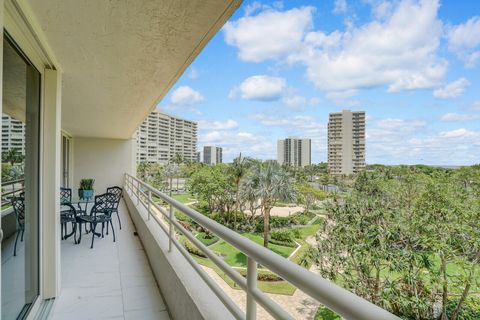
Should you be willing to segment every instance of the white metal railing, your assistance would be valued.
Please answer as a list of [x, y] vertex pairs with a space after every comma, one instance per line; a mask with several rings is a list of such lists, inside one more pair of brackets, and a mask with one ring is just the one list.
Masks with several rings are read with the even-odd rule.
[[[385, 310], [288, 260], [257, 244], [189, 207], [179, 202], [129, 174], [125, 174], [125, 189], [131, 197], [138, 205], [142, 204], [148, 212], [147, 220], [153, 218], [169, 237], [169, 253], [174, 245], [175, 246], [229, 310], [236, 319], [256, 319], [256, 304], [260, 304], [270, 315], [277, 319], [293, 319], [293, 317], [257, 287], [257, 269], [259, 264], [268, 269], [346, 319], [379, 319], [386, 320], [399, 318]], [[175, 208], [240, 251], [247, 256], [247, 275], [246, 279], [200, 241], [177, 221], [174, 215]], [[191, 256], [174, 235], [175, 231], [180, 232], [199, 249], [242, 289], [247, 293], [246, 315]], [[152, 200], [152, 194], [170, 205], [168, 212]], [[168, 223], [161, 221], [159, 216], [152, 213], [152, 207], [162, 214]]]

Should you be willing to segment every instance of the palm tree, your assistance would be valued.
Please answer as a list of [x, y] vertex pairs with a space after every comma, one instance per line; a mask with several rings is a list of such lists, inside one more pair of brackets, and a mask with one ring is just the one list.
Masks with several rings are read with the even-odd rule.
[[233, 163], [229, 166], [229, 170], [234, 182], [236, 195], [235, 198], [234, 222], [234, 229], [236, 229], [237, 219], [237, 211], [241, 210], [240, 184], [242, 180], [247, 173], [251, 163], [249, 158], [242, 157], [241, 152], [238, 157], [233, 160]]
[[164, 171], [165, 177], [168, 179], [169, 183], [168, 182], [169, 188], [169, 194], [171, 197], [172, 193], [172, 182], [174, 177], [177, 176], [178, 176], [180, 170], [179, 169], [178, 165], [173, 163], [170, 163], [165, 166]]
[[176, 171], [175, 169], [176, 177], [176, 188], [178, 194], [179, 186], [179, 176], [181, 172], [180, 168], [179, 168], [180, 166], [184, 161], [183, 157], [178, 153], [177, 152], [171, 160], [172, 164], [173, 162], [176, 166]]
[[16, 149], [12, 148], [7, 151], [3, 153], [2, 154], [2, 162], [6, 163], [10, 163], [13, 166], [15, 163], [19, 163], [23, 162], [24, 158], [24, 156]]
[[264, 221], [264, 247], [268, 247], [269, 237], [269, 232], [270, 212], [278, 200], [279, 201], [293, 201], [296, 197], [296, 192], [288, 172], [284, 169], [276, 162], [269, 161], [271, 162], [260, 163], [255, 166], [242, 185], [243, 188], [251, 188], [248, 193], [256, 195], [256, 199], [260, 202], [260, 206]]

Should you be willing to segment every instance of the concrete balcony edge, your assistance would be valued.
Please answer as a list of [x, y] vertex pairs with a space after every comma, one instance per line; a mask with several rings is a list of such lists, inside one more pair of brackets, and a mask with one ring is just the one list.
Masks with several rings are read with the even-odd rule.
[[147, 215], [147, 211], [141, 204], [137, 206], [128, 193], [124, 193], [124, 197], [129, 213], [137, 231], [140, 240], [144, 248], [153, 273], [164, 299], [172, 319], [210, 319], [214, 320], [235, 319], [220, 300], [208, 286], [178, 250], [173, 246], [172, 251], [168, 253], [168, 236], [161, 228], [154, 219], [146, 220]]

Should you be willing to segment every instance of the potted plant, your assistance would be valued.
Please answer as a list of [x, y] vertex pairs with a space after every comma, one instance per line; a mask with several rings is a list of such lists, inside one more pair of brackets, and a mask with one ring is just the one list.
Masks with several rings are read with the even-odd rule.
[[78, 194], [81, 200], [82, 199], [91, 199], [93, 196], [94, 192], [93, 188], [94, 182], [95, 180], [90, 178], [88, 179], [85, 178], [80, 180], [80, 186], [78, 190]]

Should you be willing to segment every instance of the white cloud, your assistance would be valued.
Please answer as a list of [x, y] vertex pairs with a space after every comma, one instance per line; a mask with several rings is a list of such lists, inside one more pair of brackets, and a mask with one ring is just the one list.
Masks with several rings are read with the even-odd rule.
[[187, 75], [188, 78], [192, 80], [193, 80], [197, 79], [200, 75], [200, 73], [198, 69], [194, 67], [191, 67], [188, 74]]
[[475, 110], [480, 111], [480, 101], [477, 101], [472, 104], [472, 109]]
[[298, 50], [302, 43], [302, 40], [306, 30], [310, 29], [312, 25], [312, 15], [314, 11], [314, 7], [304, 7], [292, 9], [287, 11], [269, 10], [264, 11], [254, 16], [247, 15], [235, 21], [227, 22], [223, 29], [226, 43], [239, 49], [239, 58], [244, 61], [259, 62], [269, 59], [283, 58], [294, 50]]
[[172, 104], [178, 106], [189, 106], [204, 101], [205, 99], [199, 92], [193, 89], [188, 86], [180, 86], [172, 93], [170, 99]]
[[465, 114], [451, 113], [447, 113], [441, 117], [441, 121], [450, 122], [461, 122], [470, 121], [476, 119], [478, 119], [478, 116], [474, 116]]
[[223, 148], [223, 154], [225, 161], [229, 161], [235, 157], [241, 152], [243, 156], [252, 156], [256, 158], [267, 159], [272, 159], [276, 153], [275, 149], [276, 145], [266, 137], [263, 135], [256, 134], [249, 132], [238, 132], [238, 133], [226, 130], [221, 131], [212, 131], [205, 133], [199, 132], [199, 145], [216, 145]]
[[426, 125], [425, 121], [417, 120], [408, 120], [392, 118], [383, 119], [378, 121], [377, 124], [378, 128], [382, 129], [393, 130], [400, 132], [413, 132], [418, 130]]
[[335, 0], [334, 5], [333, 13], [336, 14], [345, 13], [347, 10], [347, 4], [346, 0]]
[[373, 12], [375, 17], [380, 20], [385, 18], [389, 16], [393, 8], [393, 6], [392, 2], [386, 1], [376, 1], [376, 2], [373, 6]]
[[284, 78], [274, 77], [263, 75], [256, 75], [250, 77], [246, 79], [237, 87], [233, 89], [230, 93], [230, 97], [235, 97], [238, 93], [242, 99], [252, 100], [269, 101], [277, 100], [281, 97], [286, 86], [286, 82]]
[[463, 61], [467, 67], [473, 67], [480, 59], [480, 16], [473, 17], [463, 24], [448, 27], [447, 30], [448, 48], [454, 53]]
[[348, 29], [344, 32], [335, 31], [329, 34], [319, 31], [308, 33], [305, 38], [305, 49], [299, 54], [290, 55], [290, 61], [304, 63], [307, 69], [307, 76], [321, 91], [348, 91], [365, 88], [387, 85], [389, 91], [394, 92], [398, 91], [434, 87], [443, 77], [446, 70], [446, 62], [436, 57], [436, 51], [438, 47], [442, 28], [442, 23], [437, 19], [438, 1], [429, 0], [420, 3], [409, 1], [400, 2], [395, 9], [384, 21], [377, 20], [359, 27]]
[[470, 84], [468, 80], [464, 78], [461, 78], [448, 84], [443, 87], [440, 88], [433, 91], [433, 93], [434, 97], [443, 99], [459, 97], [460, 96], [464, 93], [466, 89]]
[[231, 119], [229, 119], [223, 122], [221, 121], [210, 121], [202, 120], [198, 121], [199, 129], [204, 130], [227, 130], [234, 129], [238, 127], [238, 123]]
[[440, 132], [432, 132], [423, 120], [416, 119], [370, 119], [367, 123], [367, 130], [366, 149], [367, 163], [400, 164], [398, 163], [410, 164], [421, 163], [443, 165], [462, 165], [472, 163], [477, 163], [480, 156], [480, 132], [471, 131], [464, 128]]
[[436, 55], [442, 33], [442, 22], [437, 18], [438, 0], [412, 1], [404, 0], [389, 6], [380, 1], [373, 7], [376, 17], [372, 22], [359, 26], [351, 26], [345, 31], [335, 31], [328, 33], [320, 31], [311, 31], [314, 9], [309, 7], [285, 11], [267, 10], [255, 16], [241, 18], [225, 26], [225, 39], [227, 43], [238, 48], [240, 60], [259, 62], [270, 59], [303, 64], [306, 68], [306, 76], [318, 89], [330, 93], [354, 92], [359, 89], [383, 86], [387, 86], [390, 92], [436, 87], [442, 81], [447, 69], [447, 62]]
[[477, 132], [471, 131], [464, 128], [459, 128], [461, 129], [457, 129], [449, 131], [440, 132], [439, 136], [442, 138], [448, 138], [446, 139], [457, 138], [466, 138], [479, 137], [480, 139], [480, 134]]
[[317, 97], [313, 97], [309, 99], [309, 105], [314, 106], [318, 105], [319, 103], [320, 105], [321, 99]]
[[306, 97], [298, 95], [291, 95], [293, 96], [288, 96], [283, 98], [283, 103], [288, 107], [294, 109], [298, 109], [303, 107], [307, 105], [309, 102]]

